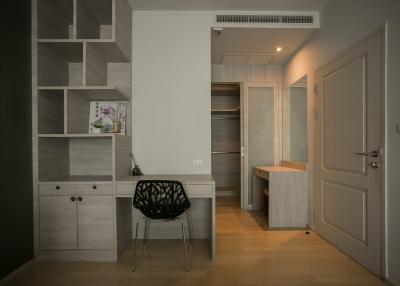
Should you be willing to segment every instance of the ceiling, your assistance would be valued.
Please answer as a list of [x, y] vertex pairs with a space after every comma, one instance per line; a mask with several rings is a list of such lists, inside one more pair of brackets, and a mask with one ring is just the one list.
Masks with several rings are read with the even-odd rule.
[[[251, 28], [225, 28], [220, 32], [212, 32], [212, 64], [283, 64], [318, 30], [314, 29], [273, 29]], [[276, 49], [278, 46], [283, 48], [281, 52], [277, 52]]]
[[318, 11], [323, 7], [328, 0], [130, 0], [134, 10], [267, 10], [272, 11], [276, 10], [281, 11], [312, 11], [310, 10]]

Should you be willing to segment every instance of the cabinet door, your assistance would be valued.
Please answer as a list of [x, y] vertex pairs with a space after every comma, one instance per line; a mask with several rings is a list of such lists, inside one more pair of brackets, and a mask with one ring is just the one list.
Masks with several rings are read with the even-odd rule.
[[66, 250], [77, 249], [77, 221], [76, 202], [71, 200], [71, 196], [41, 196], [39, 200], [40, 206], [39, 216], [40, 224], [40, 250]]
[[112, 249], [114, 246], [114, 221], [113, 200], [113, 196], [103, 195], [91, 195], [89, 196], [84, 196], [78, 197], [77, 207], [78, 213], [78, 249], [97, 249], [101, 250], [106, 249]]

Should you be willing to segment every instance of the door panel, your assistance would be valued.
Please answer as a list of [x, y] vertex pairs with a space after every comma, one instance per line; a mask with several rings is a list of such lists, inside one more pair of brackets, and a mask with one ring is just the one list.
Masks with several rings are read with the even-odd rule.
[[114, 222], [113, 201], [113, 197], [105, 195], [104, 196], [98, 195], [91, 196], [82, 196], [82, 200], [77, 202], [78, 218], [78, 249], [112, 249], [114, 245]]
[[382, 33], [377, 33], [321, 69], [316, 73], [317, 87], [316, 107], [318, 112], [316, 124], [315, 157], [316, 219], [316, 228], [317, 232], [354, 259], [376, 274], [381, 275], [381, 236], [382, 168], [371, 168], [372, 161], [383, 165], [381, 156], [375, 157], [355, 153], [377, 151], [381, 150], [383, 134], [382, 109], [383, 64]]
[[40, 238], [40, 250], [68, 250], [77, 249], [77, 227], [76, 206], [76, 202], [71, 200], [70, 196], [40, 196], [39, 200], [40, 206], [40, 212], [39, 216], [40, 228], [39, 232]]

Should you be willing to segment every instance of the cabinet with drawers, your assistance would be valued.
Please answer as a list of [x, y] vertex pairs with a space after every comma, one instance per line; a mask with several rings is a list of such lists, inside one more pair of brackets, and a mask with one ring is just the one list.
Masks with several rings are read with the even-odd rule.
[[41, 185], [39, 201], [40, 206], [39, 217], [39, 224], [40, 250], [102, 250], [113, 249], [114, 245], [114, 213], [112, 189], [112, 185], [92, 185], [84, 184], [70, 185], [67, 184], [63, 185]]

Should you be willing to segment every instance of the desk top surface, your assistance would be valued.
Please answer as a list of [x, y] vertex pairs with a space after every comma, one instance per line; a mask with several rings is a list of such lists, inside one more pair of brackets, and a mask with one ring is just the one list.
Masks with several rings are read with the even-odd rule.
[[278, 172], [282, 173], [289, 172], [304, 172], [304, 170], [282, 166], [256, 166], [253, 168], [266, 172]]
[[176, 180], [181, 182], [184, 184], [214, 184], [215, 182], [214, 177], [211, 175], [191, 175], [187, 174], [189, 175], [152, 175], [134, 176], [130, 176], [121, 178], [117, 180], [117, 183], [123, 183], [136, 182], [140, 180]]

